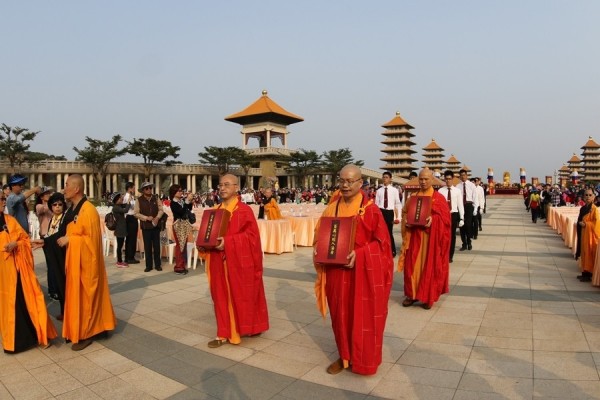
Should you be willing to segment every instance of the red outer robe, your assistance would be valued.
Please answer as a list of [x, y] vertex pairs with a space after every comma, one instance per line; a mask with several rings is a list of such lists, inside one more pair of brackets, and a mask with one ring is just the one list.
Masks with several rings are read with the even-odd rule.
[[109, 294], [108, 283], [104, 260], [102, 244], [101, 224], [97, 209], [87, 200], [82, 206], [76, 220], [68, 224], [66, 234], [69, 239], [67, 247], [65, 264], [66, 280], [66, 290], [65, 308], [62, 335], [75, 343], [103, 332], [114, 329], [116, 325], [116, 320]]
[[408, 227], [404, 228], [402, 249], [398, 265], [398, 271], [404, 270], [404, 290], [407, 297], [418, 300], [431, 306], [438, 300], [441, 294], [448, 293], [449, 289], [449, 249], [451, 229], [451, 217], [446, 200], [443, 195], [432, 189], [432, 195], [432, 222], [429, 228]]
[[[316, 265], [318, 276], [315, 288], [317, 304], [324, 316], [326, 311], [325, 296], [330, 311], [333, 329], [339, 354], [343, 360], [349, 360], [354, 373], [369, 375], [375, 374], [382, 361], [382, 350], [383, 336], [388, 310], [388, 302], [393, 279], [393, 262], [387, 227], [380, 210], [364, 195], [365, 201], [359, 214], [364, 212], [363, 216], [357, 215], [357, 227], [354, 248], [356, 256], [354, 268]], [[335, 216], [336, 201], [329, 204], [322, 216]]]
[[[57, 331], [48, 316], [44, 296], [34, 271], [34, 263], [29, 236], [14, 217], [5, 214], [4, 218], [9, 234], [3, 230], [0, 231], [0, 331], [3, 346], [5, 351], [15, 351], [14, 345], [15, 335], [15, 310], [17, 279], [17, 271], [19, 272], [23, 293], [29, 316], [37, 333], [38, 343], [44, 345], [48, 343], [48, 339], [54, 339], [57, 335]], [[4, 246], [11, 241], [17, 241], [17, 246], [12, 253], [4, 252]]]
[[228, 288], [230, 293], [234, 320], [236, 324], [237, 333], [242, 336], [255, 334], [266, 331], [269, 327], [267, 306], [262, 278], [263, 270], [263, 258], [259, 232], [257, 222], [251, 208], [242, 202], [238, 201], [233, 210], [225, 237], [225, 251], [210, 250], [207, 266], [209, 276], [211, 295], [213, 300], [217, 324], [217, 336], [223, 338], [231, 338], [231, 316], [229, 311]]

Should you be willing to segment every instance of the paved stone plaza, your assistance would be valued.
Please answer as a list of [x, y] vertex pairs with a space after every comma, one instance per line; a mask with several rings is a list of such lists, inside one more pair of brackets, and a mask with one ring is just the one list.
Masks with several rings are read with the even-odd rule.
[[[209, 349], [205, 343], [214, 338], [216, 327], [206, 278], [202, 265], [186, 276], [175, 275], [167, 264], [162, 272], [143, 273], [143, 263], [119, 270], [112, 255], [106, 259], [113, 304], [118, 318], [118, 327], [109, 339], [97, 342], [78, 353], [57, 339], [48, 350], [35, 349], [16, 355], [0, 354], [0, 399], [279, 399], [487, 399], [600, 399], [600, 289], [577, 281], [578, 266], [559, 236], [544, 223], [532, 224], [520, 198], [489, 198], [481, 235], [473, 243], [473, 251], [456, 252], [451, 269], [451, 290], [430, 310], [402, 307], [402, 276], [396, 273], [383, 349], [384, 362], [375, 376], [365, 377], [346, 371], [334, 376], [326, 374], [325, 368], [338, 357], [329, 320], [323, 320], [316, 310], [313, 291], [314, 274], [310, 248], [298, 248], [294, 253], [265, 256], [265, 286], [269, 307], [271, 329], [258, 337], [243, 339], [242, 345]], [[36, 273], [45, 287], [45, 265], [41, 249], [36, 254]], [[51, 316], [58, 313], [58, 302], [48, 303]]]

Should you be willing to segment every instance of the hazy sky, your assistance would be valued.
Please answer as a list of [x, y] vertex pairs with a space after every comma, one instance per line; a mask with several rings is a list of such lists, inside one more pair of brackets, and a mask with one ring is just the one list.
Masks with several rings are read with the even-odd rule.
[[85, 136], [106, 140], [118, 133], [127, 139], [149, 137], [169, 140], [182, 147], [180, 161], [196, 164], [203, 146], [241, 145], [240, 127], [223, 119], [253, 103], [265, 88], [273, 100], [306, 120], [290, 127], [289, 147], [321, 151], [347, 147], [370, 168], [382, 168], [382, 125], [394, 117], [396, 111], [414, 127], [416, 158], [422, 160], [422, 150], [434, 137], [448, 157], [452, 154], [482, 177], [491, 166], [498, 180], [507, 169], [517, 181], [520, 166], [526, 169], [528, 177], [551, 175], [585, 144], [590, 135], [600, 143], [600, 0], [526, 1], [275, 1], [3, 1], [0, 7], [0, 55], [0, 122], [41, 131], [31, 149], [75, 159], [73, 146], [86, 147]]

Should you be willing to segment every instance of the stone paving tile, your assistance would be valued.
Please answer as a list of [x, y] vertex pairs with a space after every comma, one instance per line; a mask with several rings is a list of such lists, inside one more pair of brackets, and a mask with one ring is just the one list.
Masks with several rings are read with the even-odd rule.
[[493, 398], [504, 399], [530, 399], [533, 395], [533, 379], [529, 378], [523, 378], [507, 377], [491, 375], [483, 375], [467, 373], [463, 375], [459, 385], [459, 389], [455, 398], [468, 399]]
[[85, 357], [93, 363], [114, 375], [118, 375], [122, 373], [139, 367], [140, 365], [119, 354], [107, 348], [103, 348], [99, 350], [85, 354]]
[[80, 387], [80, 388], [64, 393], [55, 397], [55, 399], [60, 400], [79, 400], [83, 399], [88, 400], [101, 400], [102, 398], [94, 393], [92, 390], [87, 387]]
[[553, 379], [549, 380], [537, 378], [534, 381], [534, 399], [538, 400], [549, 399], [591, 400], [597, 400], [600, 392], [600, 381], [569, 380]]
[[599, 377], [598, 372], [591, 354], [589, 353], [567, 352], [543, 351], [535, 351], [533, 363], [534, 371], [534, 378], [539, 379], [583, 380], [589, 380], [598, 381]]
[[30, 372], [26, 371], [22, 371], [11, 375], [7, 375], [1, 378], [0, 381], [8, 391], [13, 398], [17, 400], [21, 399], [28, 400], [40, 400], [49, 399], [53, 397], [51, 393], [47, 390], [39, 383], [36, 380]]
[[125, 400], [155, 400], [155, 397], [137, 388], [131, 383], [124, 380], [116, 376], [105, 380], [104, 380], [88, 386], [88, 388], [98, 396], [106, 400], [116, 399]]
[[40, 367], [29, 371], [34, 378], [47, 390], [54, 396], [60, 395], [74, 390], [84, 386], [79, 380], [75, 379], [72, 375], [56, 364], [51, 364], [51, 365]]
[[242, 364], [236, 364], [230, 368], [213, 373], [209, 371], [204, 372], [209, 374], [208, 378], [193, 387], [198, 390], [220, 399], [258, 399], [256, 400], [268, 399], [280, 392], [294, 381], [294, 379]]

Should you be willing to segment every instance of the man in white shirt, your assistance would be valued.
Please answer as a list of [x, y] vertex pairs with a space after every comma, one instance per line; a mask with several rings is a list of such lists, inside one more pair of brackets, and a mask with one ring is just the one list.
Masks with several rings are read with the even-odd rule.
[[128, 205], [128, 210], [126, 214], [126, 224], [127, 232], [125, 248], [125, 262], [128, 264], [137, 264], [140, 262], [134, 257], [137, 249], [137, 243], [139, 224], [138, 220], [135, 216], [134, 208], [136, 200], [134, 182], [127, 182], [125, 187], [126, 191], [123, 198], [123, 205]]
[[462, 245], [459, 251], [472, 250], [472, 245], [471, 241], [473, 233], [472, 231], [473, 221], [472, 222], [473, 217], [477, 215], [478, 201], [476, 194], [476, 188], [474, 184], [468, 180], [467, 172], [464, 168], [459, 171], [460, 183], [456, 186], [461, 192], [461, 196], [464, 208], [464, 225], [460, 228]]
[[396, 248], [393, 233], [393, 225], [400, 223], [398, 215], [402, 215], [397, 211], [402, 209], [399, 192], [392, 184], [392, 176], [391, 172], [385, 171], [382, 176], [383, 184], [376, 192], [375, 203], [380, 209], [389, 231], [392, 254], [394, 258], [396, 255]]
[[477, 215], [472, 219], [474, 220], [473, 227], [473, 239], [477, 239], [478, 233], [480, 231], [482, 231], [482, 215], [484, 212], [486, 201], [485, 196], [485, 192], [483, 187], [481, 184], [481, 179], [478, 177], [475, 178], [476, 192], [478, 203]]
[[438, 192], [444, 196], [447, 200], [451, 215], [451, 239], [449, 257], [449, 262], [452, 263], [456, 244], [456, 229], [462, 227], [464, 224], [464, 207], [461, 195], [461, 191], [452, 185], [454, 177], [454, 173], [450, 170], [446, 170], [444, 173], [444, 179], [446, 186], [439, 189]]

